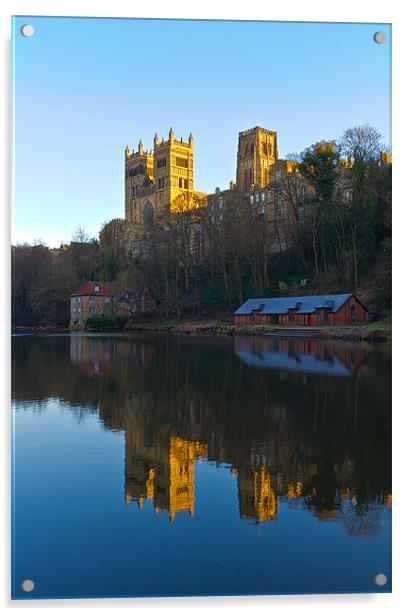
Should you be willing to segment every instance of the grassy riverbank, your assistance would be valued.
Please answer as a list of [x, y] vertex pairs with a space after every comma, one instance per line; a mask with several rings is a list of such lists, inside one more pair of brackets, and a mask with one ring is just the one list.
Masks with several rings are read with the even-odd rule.
[[[125, 329], [129, 331], [142, 331], [163, 332], [186, 335], [262, 335], [283, 330], [289, 330], [290, 328], [277, 325], [237, 325], [216, 320], [200, 321], [170, 320], [169, 321], [145, 322], [138, 322], [128, 323]], [[318, 337], [333, 339], [338, 339], [382, 341], [387, 341], [391, 339], [392, 334], [391, 323], [384, 321], [370, 323], [361, 325], [314, 328]]]
[[[227, 335], [231, 336], [240, 335], [262, 335], [282, 331], [287, 332], [292, 328], [276, 325], [237, 325], [233, 323], [219, 320], [163, 320], [159, 321], [129, 321], [125, 327], [126, 332], [139, 331], [171, 333], [181, 335], [191, 335], [204, 336]], [[391, 323], [387, 321], [377, 321], [367, 324], [350, 326], [320, 327], [313, 328], [317, 337], [325, 339], [363, 340], [372, 341], [390, 341], [392, 337], [392, 330]], [[70, 332], [68, 328], [48, 326], [12, 326], [12, 333], [37, 333]]]

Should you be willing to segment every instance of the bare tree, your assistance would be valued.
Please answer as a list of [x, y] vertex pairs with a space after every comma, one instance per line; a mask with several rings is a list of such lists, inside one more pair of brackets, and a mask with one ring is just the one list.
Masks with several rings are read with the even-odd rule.
[[345, 156], [351, 156], [354, 161], [365, 161], [377, 159], [382, 148], [382, 137], [381, 133], [371, 126], [367, 124], [347, 129], [343, 134], [340, 140], [339, 145], [342, 152]]
[[84, 227], [83, 228], [80, 224], [72, 233], [72, 238], [71, 238], [73, 242], [84, 243], [88, 243], [91, 241], [91, 237], [87, 232]]

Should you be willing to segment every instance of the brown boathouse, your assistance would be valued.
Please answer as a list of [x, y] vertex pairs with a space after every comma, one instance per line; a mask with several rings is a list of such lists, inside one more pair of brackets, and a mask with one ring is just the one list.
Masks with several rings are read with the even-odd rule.
[[289, 297], [265, 298], [250, 299], [234, 312], [235, 324], [271, 324], [307, 326], [344, 325], [363, 323], [369, 320], [369, 311], [359, 299], [353, 294], [339, 294], [337, 295], [297, 296]]

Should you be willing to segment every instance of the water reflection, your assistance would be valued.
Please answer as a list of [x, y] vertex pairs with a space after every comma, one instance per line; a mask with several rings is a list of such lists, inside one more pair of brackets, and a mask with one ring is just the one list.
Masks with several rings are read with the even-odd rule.
[[58, 398], [87, 413], [97, 411], [107, 429], [124, 432], [125, 446], [124, 476], [124, 500], [135, 512], [149, 501], [156, 512], [166, 512], [172, 523], [178, 515], [195, 515], [195, 464], [199, 459], [229, 467], [237, 482], [237, 513], [250, 524], [277, 523], [281, 504], [311, 512], [319, 521], [341, 523], [350, 536], [370, 537], [377, 533], [391, 503], [390, 465], [390, 383], [388, 354], [363, 345], [246, 337], [233, 340], [144, 336], [137, 337], [72, 335], [55, 337], [21, 337], [14, 340], [13, 398], [20, 403]]
[[266, 368], [302, 372], [310, 372], [335, 376], [349, 376], [355, 371], [362, 366], [368, 354], [368, 349], [364, 346], [346, 342], [329, 342], [307, 339], [293, 339], [266, 337], [256, 337], [236, 338], [235, 353], [249, 366], [259, 368]]

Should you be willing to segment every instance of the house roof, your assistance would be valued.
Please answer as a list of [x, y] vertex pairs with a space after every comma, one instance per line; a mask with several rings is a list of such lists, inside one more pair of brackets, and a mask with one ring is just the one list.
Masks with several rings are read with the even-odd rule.
[[322, 295], [300, 296], [269, 298], [256, 298], [248, 300], [233, 313], [236, 315], [263, 314], [284, 314], [293, 311], [299, 314], [306, 314], [315, 312], [318, 308], [326, 308], [333, 312], [337, 312], [345, 302], [353, 296], [353, 294], [339, 294], [337, 295]]
[[114, 282], [94, 281], [88, 281], [81, 286], [75, 291], [70, 295], [73, 296], [110, 296], [114, 295]]

